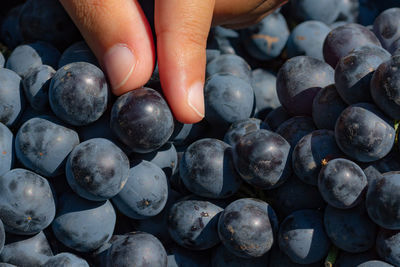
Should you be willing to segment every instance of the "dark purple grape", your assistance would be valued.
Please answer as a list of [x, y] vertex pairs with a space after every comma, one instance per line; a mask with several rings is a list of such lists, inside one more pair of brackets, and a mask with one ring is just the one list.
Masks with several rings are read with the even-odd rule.
[[216, 139], [207, 138], [205, 139], [201, 139], [191, 144], [184, 153], [179, 165], [181, 178], [188, 190], [197, 195], [210, 198], [226, 198], [234, 194], [239, 188], [242, 182], [233, 165], [232, 154], [232, 149], [228, 144]]
[[323, 52], [325, 61], [334, 68], [335, 68], [339, 60], [343, 57], [347, 55], [354, 49], [364, 46], [373, 45], [377, 46], [381, 46], [379, 41], [372, 31], [365, 27], [361, 25], [353, 23], [350, 23], [343, 26], [338, 27], [334, 29], [330, 32], [325, 40], [323, 48]]
[[394, 41], [400, 37], [400, 8], [396, 7], [392, 8], [386, 10], [379, 15], [375, 20], [373, 26], [373, 31], [380, 41], [383, 47], [387, 49], [391, 46]]
[[330, 160], [341, 156], [342, 152], [337, 145], [333, 131], [323, 130], [316, 130], [300, 139], [293, 151], [292, 158], [293, 170], [298, 177], [303, 181], [314, 186], [318, 184], [318, 176], [323, 164]]
[[323, 214], [318, 211], [310, 210], [299, 210], [286, 217], [280, 226], [278, 239], [280, 248], [293, 262], [301, 264], [311, 264], [322, 260], [328, 253], [330, 246], [330, 241], [324, 230], [323, 218]]
[[172, 134], [174, 129], [173, 116], [166, 102], [158, 92], [149, 88], [141, 88], [129, 92], [119, 97], [113, 105], [111, 116], [111, 128], [118, 138], [135, 152], [142, 153], [148, 153], [156, 150], [166, 143]]
[[129, 175], [127, 182], [116, 196], [112, 198], [113, 203], [117, 208], [120, 211], [127, 216], [134, 219], [145, 219], [160, 213], [165, 206], [168, 198], [168, 186], [167, 179], [164, 172], [158, 166], [153, 163], [144, 160], [133, 162], [132, 167], [129, 171], [128, 175]]
[[325, 166], [322, 167], [318, 177], [318, 187], [322, 196], [327, 203], [332, 206], [341, 209], [347, 209], [356, 206], [362, 199], [364, 195], [363, 193], [367, 186], [367, 179], [364, 173], [360, 167], [352, 161], [341, 158], [330, 160]]
[[167, 267], [167, 254], [161, 242], [155, 237], [150, 234], [141, 232], [133, 232], [119, 236], [119, 238], [113, 242], [111, 246], [107, 251], [105, 262], [102, 263], [106, 266], [131, 266], [133, 265], [139, 267], [153, 266], [162, 267]]
[[318, 21], [309, 20], [299, 24], [294, 28], [289, 37], [287, 44], [287, 49], [288, 57], [293, 57], [303, 55], [309, 56], [320, 60], [324, 60], [322, 50], [324, 41], [326, 37], [331, 30], [324, 22]]
[[100, 118], [106, 110], [109, 96], [109, 90], [105, 75], [97, 66], [84, 62], [75, 62], [67, 65], [58, 70], [52, 79], [50, 84], [49, 95], [49, 100], [51, 108], [57, 117], [75, 126], [80, 126], [89, 124]]
[[387, 51], [380, 47], [374, 46], [363, 46], [365, 47], [358, 48], [349, 53], [348, 55], [341, 58], [338, 63], [335, 70], [335, 77], [336, 87], [339, 94], [346, 103], [350, 105], [362, 102], [372, 102], [371, 94], [369, 88], [372, 76], [374, 72], [382, 62], [384, 62], [390, 59], [390, 55]]
[[258, 60], [263, 61], [270, 60], [275, 58], [279, 56], [284, 48], [290, 34], [288, 26], [285, 18], [280, 12], [275, 12], [263, 18], [260, 22], [245, 29], [242, 32], [241, 40], [242, 40], [244, 49], [248, 52], [249, 55]]
[[235, 201], [229, 204], [222, 213], [219, 219], [218, 226], [218, 230], [219, 236], [224, 246], [232, 253], [240, 257], [247, 258], [260, 257], [270, 250], [274, 241], [274, 235], [278, 227], [275, 213], [267, 203], [257, 199], [244, 198]]
[[39, 233], [33, 236], [21, 236], [7, 235], [7, 241], [0, 255], [0, 261], [18, 266], [24, 267], [37, 266], [41, 266], [49, 259], [54, 255], [51, 249], [50, 245], [43, 232], [39, 232]]
[[312, 114], [313, 120], [318, 129], [323, 129], [334, 130], [335, 124], [337, 119], [342, 112], [347, 106], [338, 93], [335, 85], [330, 85], [323, 88], [318, 92], [313, 101]]
[[79, 144], [79, 138], [77, 133], [73, 130], [60, 125], [59, 123], [55, 123], [53, 118], [47, 117], [36, 117], [25, 122], [19, 129], [15, 139], [15, 145], [16, 155], [19, 161], [26, 167], [46, 177], [53, 177], [62, 174], [64, 171], [65, 163], [69, 154], [75, 146]]
[[278, 186], [286, 180], [290, 174], [291, 170], [291, 162], [288, 160], [290, 148], [289, 144], [284, 138], [277, 134], [270, 131], [261, 129], [242, 136], [235, 145], [233, 155], [236, 169], [243, 179], [243, 180], [252, 185], [265, 189], [270, 189]]
[[25, 98], [23, 94], [23, 89], [20, 76], [11, 70], [4, 68], [0, 68], [0, 122], [10, 127], [18, 120], [23, 111], [25, 107]]
[[288, 60], [280, 69], [277, 76], [277, 91], [279, 99], [283, 107], [290, 113], [294, 115], [312, 115], [312, 103], [315, 96], [321, 88], [334, 83], [334, 70], [326, 63], [318, 59], [306, 56], [298, 56]]
[[173, 240], [183, 247], [194, 250], [204, 250], [212, 247], [219, 243], [220, 241], [217, 230], [218, 219], [222, 210], [222, 208], [208, 201], [190, 200], [183, 200], [174, 204], [169, 211], [168, 220], [168, 230]]
[[372, 97], [377, 106], [387, 115], [396, 120], [400, 119], [400, 56], [394, 56], [390, 59], [389, 59], [380, 65], [375, 72], [372, 78], [370, 88]]
[[66, 178], [73, 191], [82, 197], [94, 201], [101, 201], [106, 200], [118, 194], [123, 188], [128, 180], [129, 172], [129, 160], [122, 150], [109, 140], [102, 138], [95, 138], [84, 142], [75, 147], [69, 155], [66, 165]]
[[95, 202], [84, 199], [75, 194], [69, 193], [64, 193], [59, 200], [57, 214], [52, 224], [52, 229], [57, 239], [66, 246], [80, 252], [90, 252], [97, 249], [107, 242], [111, 237], [114, 230], [116, 219], [116, 215], [113, 207], [109, 201]]
[[393, 147], [395, 136], [395, 130], [388, 120], [374, 105], [366, 103], [359, 103], [348, 107], [344, 110], [336, 121], [335, 132], [336, 141], [338, 145], [345, 154], [358, 161], [363, 162], [370, 162], [378, 160], [387, 155]]
[[204, 96], [205, 104], [205, 119], [210, 123], [219, 127], [223, 126], [227, 127], [232, 123], [236, 121], [245, 119], [251, 117], [254, 103], [254, 93], [251, 84], [248, 82], [231, 74], [223, 73], [217, 73], [210, 77], [206, 82], [204, 90], [205, 98]]
[[369, 183], [366, 198], [366, 205], [368, 213], [370, 217], [375, 223], [384, 228], [394, 230], [400, 230], [400, 172], [390, 172], [383, 174], [383, 176]]
[[33, 235], [45, 229], [53, 221], [56, 211], [55, 197], [49, 184], [46, 179], [30, 171], [22, 169], [14, 169], [1, 176], [0, 185], [0, 218], [4, 225], [7, 232], [22, 235]]
[[364, 252], [374, 247], [377, 231], [377, 227], [375, 223], [371, 221], [365, 209], [365, 205], [359, 205], [353, 208], [344, 210], [335, 208], [328, 205], [325, 210], [324, 219], [324, 223], [326, 232], [333, 244], [340, 249], [348, 252], [355, 253]]

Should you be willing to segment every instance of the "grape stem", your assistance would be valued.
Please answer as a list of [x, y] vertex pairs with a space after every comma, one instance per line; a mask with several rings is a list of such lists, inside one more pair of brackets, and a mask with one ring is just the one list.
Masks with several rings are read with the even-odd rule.
[[394, 124], [395, 134], [395, 143], [396, 147], [395, 145], [396, 148], [399, 141], [399, 133], [400, 129], [399, 124], [400, 126], [400, 120], [396, 120]]
[[326, 258], [324, 265], [326, 267], [332, 267], [336, 261], [339, 251], [339, 250], [336, 246], [332, 245], [329, 252], [327, 257]]

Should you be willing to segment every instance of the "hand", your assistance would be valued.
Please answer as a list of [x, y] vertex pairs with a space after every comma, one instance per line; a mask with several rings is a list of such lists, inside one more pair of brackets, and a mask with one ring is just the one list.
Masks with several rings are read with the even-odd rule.
[[[203, 90], [205, 75], [206, 55], [205, 51], [207, 38], [211, 25], [221, 25], [232, 28], [238, 28], [247, 26], [257, 22], [288, 0], [155, 0], [155, 26], [159, 72], [163, 91], [176, 119], [184, 123], [194, 123], [200, 121], [204, 116], [204, 101]], [[60, 0], [100, 62], [107, 75], [114, 94], [119, 95], [142, 86], [150, 79], [155, 63], [155, 49], [151, 29], [137, 0]]]

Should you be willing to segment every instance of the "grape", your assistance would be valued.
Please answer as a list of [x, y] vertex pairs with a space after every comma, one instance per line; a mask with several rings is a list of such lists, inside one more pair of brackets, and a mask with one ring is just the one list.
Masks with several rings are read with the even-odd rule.
[[274, 233], [276, 233], [277, 227], [277, 219], [274, 211], [267, 203], [256, 199], [245, 198], [234, 201], [227, 206], [220, 216], [218, 224], [218, 230], [219, 236], [224, 246], [232, 253], [240, 257], [246, 258], [261, 257], [270, 250], [274, 241]]
[[356, 206], [362, 199], [364, 191], [367, 186], [367, 179], [363, 171], [358, 165], [351, 161], [346, 159], [338, 158], [330, 161], [324, 166], [322, 168], [318, 177], [318, 187], [322, 196], [331, 206], [341, 209], [347, 209]]
[[291, 114], [299, 116], [302, 115], [311, 115], [312, 111], [312, 102], [315, 96], [321, 88], [334, 83], [334, 70], [329, 65], [322, 61], [311, 57], [303, 56], [298, 56], [287, 60], [278, 73], [277, 80], [277, 91], [279, 99], [283, 107]]
[[327, 255], [330, 245], [330, 241], [324, 230], [323, 221], [323, 215], [319, 211], [309, 210], [299, 210], [286, 217], [280, 226], [278, 240], [280, 249], [294, 262], [300, 264], [311, 264], [320, 261]]
[[364, 46], [370, 45], [381, 46], [379, 41], [375, 35], [371, 31], [365, 27], [361, 25], [353, 23], [350, 23], [345, 25], [338, 27], [334, 29], [330, 32], [325, 40], [323, 48], [323, 53], [325, 61], [334, 68], [335, 68], [339, 60], [343, 57], [347, 55], [354, 49]]
[[312, 117], [315, 124], [319, 129], [323, 129], [334, 130], [335, 124], [337, 119], [342, 112], [347, 106], [338, 93], [335, 85], [330, 85], [323, 88], [318, 92], [313, 101], [312, 110]]
[[368, 213], [371, 219], [378, 225], [387, 229], [396, 230], [400, 230], [400, 210], [399, 206], [400, 200], [400, 194], [398, 189], [400, 188], [400, 172], [390, 172], [383, 174], [383, 176], [376, 179], [369, 184], [367, 193], [366, 198], [366, 205]]
[[381, 13], [375, 20], [373, 26], [373, 30], [376, 35], [385, 49], [387, 49], [391, 46], [394, 41], [400, 37], [400, 29], [399, 31], [400, 23], [400, 8], [390, 8]]
[[374, 74], [371, 81], [371, 86], [370, 88], [372, 97], [374, 101], [380, 109], [392, 118], [397, 120], [400, 119], [400, 106], [399, 102], [400, 98], [400, 57], [395, 56], [381, 64], [377, 69]]
[[384, 116], [374, 105], [366, 103], [359, 103], [348, 107], [344, 110], [336, 121], [335, 130], [335, 135], [337, 143], [341, 150], [347, 155], [356, 160], [363, 162], [370, 162], [378, 160], [386, 156], [392, 148], [394, 143], [395, 133], [394, 129], [389, 123], [389, 119]]
[[349, 53], [348, 55], [341, 58], [338, 63], [335, 70], [335, 80], [338, 93], [347, 104], [354, 104], [362, 102], [373, 102], [369, 88], [372, 76], [380, 64], [390, 59], [390, 55], [387, 51], [380, 47], [372, 46], [363, 46], [365, 47], [358, 48]]
[[375, 241], [377, 230], [377, 226], [369, 218], [364, 205], [361, 204], [353, 208], [344, 210], [335, 208], [328, 205], [325, 211], [324, 218], [324, 223], [326, 232], [333, 244], [342, 250], [353, 253], [357, 253], [364, 252], [370, 249], [375, 245]]
[[291, 169], [290, 167], [291, 163], [288, 159], [290, 148], [289, 143], [282, 137], [275, 133], [265, 130], [257, 130], [241, 137], [234, 147], [233, 157], [236, 169], [243, 179], [243, 180], [252, 185], [265, 189], [270, 189], [278, 186], [286, 180], [290, 174]]

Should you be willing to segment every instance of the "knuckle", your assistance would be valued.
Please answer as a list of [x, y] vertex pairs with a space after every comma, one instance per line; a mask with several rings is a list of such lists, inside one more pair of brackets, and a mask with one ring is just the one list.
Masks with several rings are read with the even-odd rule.
[[166, 26], [159, 29], [161, 30], [157, 33], [158, 37], [168, 35], [172, 36], [179, 42], [185, 45], [195, 46], [201, 48], [205, 47], [207, 41], [209, 29], [209, 25], [204, 25], [200, 19], [196, 19], [192, 17], [190, 18], [184, 19], [180, 25], [176, 27], [172, 27], [169, 25], [164, 25]]
[[201, 46], [205, 46], [206, 44], [207, 39], [209, 30], [208, 28], [204, 29], [200, 23], [191, 21], [193, 22], [186, 22], [182, 28], [182, 35], [188, 42]]

